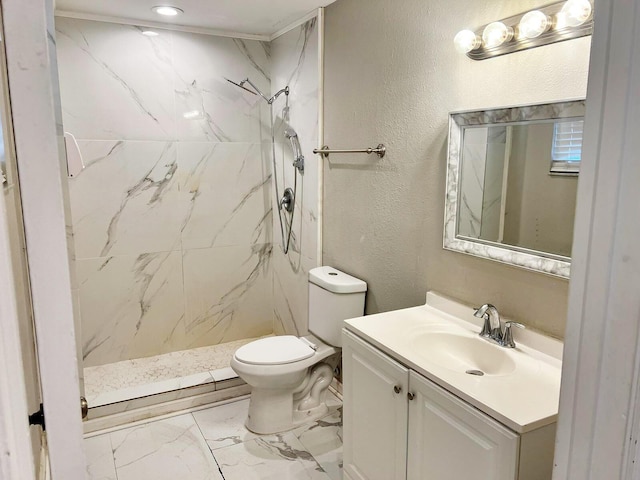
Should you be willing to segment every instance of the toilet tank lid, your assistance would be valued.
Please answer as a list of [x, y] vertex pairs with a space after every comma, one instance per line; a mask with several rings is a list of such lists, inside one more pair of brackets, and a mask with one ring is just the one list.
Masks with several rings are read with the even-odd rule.
[[367, 291], [367, 284], [363, 281], [329, 266], [322, 266], [310, 270], [309, 275], [309, 281], [314, 284], [333, 293], [355, 293]]

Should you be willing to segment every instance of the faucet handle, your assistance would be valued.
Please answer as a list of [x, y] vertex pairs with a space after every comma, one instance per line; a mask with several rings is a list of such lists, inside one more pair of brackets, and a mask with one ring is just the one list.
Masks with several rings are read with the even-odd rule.
[[526, 326], [520, 323], [513, 321], [506, 321], [505, 323], [505, 327], [509, 327], [512, 326], [516, 327], [520, 329], [526, 329]]
[[511, 328], [513, 326], [522, 329], [527, 328], [523, 324], [516, 322], [512, 321], [508, 321], [504, 323], [505, 329], [502, 338], [502, 346], [509, 348], [515, 348], [515, 343], [513, 339]]

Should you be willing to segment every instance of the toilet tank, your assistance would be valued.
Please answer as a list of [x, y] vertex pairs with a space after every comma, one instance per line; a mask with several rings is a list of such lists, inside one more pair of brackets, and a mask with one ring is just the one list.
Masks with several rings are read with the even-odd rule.
[[343, 320], [364, 315], [365, 295], [368, 285], [363, 281], [331, 267], [324, 266], [310, 270], [309, 275], [309, 331], [322, 340], [330, 345], [338, 347], [342, 346], [341, 332]]

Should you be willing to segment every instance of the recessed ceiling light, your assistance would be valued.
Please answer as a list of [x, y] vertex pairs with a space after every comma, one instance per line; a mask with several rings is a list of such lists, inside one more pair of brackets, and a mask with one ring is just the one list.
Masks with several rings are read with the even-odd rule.
[[160, 34], [154, 31], [149, 30], [145, 30], [141, 32], [143, 36], [144, 35], [150, 37], [154, 37], [159, 35]]
[[160, 15], [167, 16], [175, 16], [185, 12], [181, 9], [176, 7], [170, 6], [156, 6], [152, 8], [153, 9], [151, 10]]

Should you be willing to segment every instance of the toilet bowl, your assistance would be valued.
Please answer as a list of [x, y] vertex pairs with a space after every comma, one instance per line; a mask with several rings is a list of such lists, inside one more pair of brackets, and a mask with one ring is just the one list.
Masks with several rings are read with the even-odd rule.
[[325, 360], [340, 352], [342, 320], [363, 315], [366, 283], [330, 267], [320, 267], [309, 271], [309, 330], [313, 333], [300, 338], [290, 335], [263, 338], [240, 347], [235, 353], [231, 361], [231, 368], [252, 387], [248, 418], [246, 423], [247, 429], [260, 434], [277, 433], [292, 429], [303, 423], [317, 419], [329, 412], [325, 402], [327, 390], [333, 379], [333, 369]]
[[[303, 338], [317, 347], [316, 351], [298, 337], [290, 336], [267, 337], [248, 344], [249, 349], [238, 349], [232, 359], [231, 366], [238, 375], [252, 387], [249, 411], [246, 426], [250, 431], [261, 434], [281, 432], [294, 428], [302, 423], [319, 418], [327, 413], [325, 401], [326, 391], [333, 378], [333, 369], [323, 361], [340, 350], [327, 345], [312, 335]], [[271, 354], [266, 357], [259, 355], [266, 350]]]

